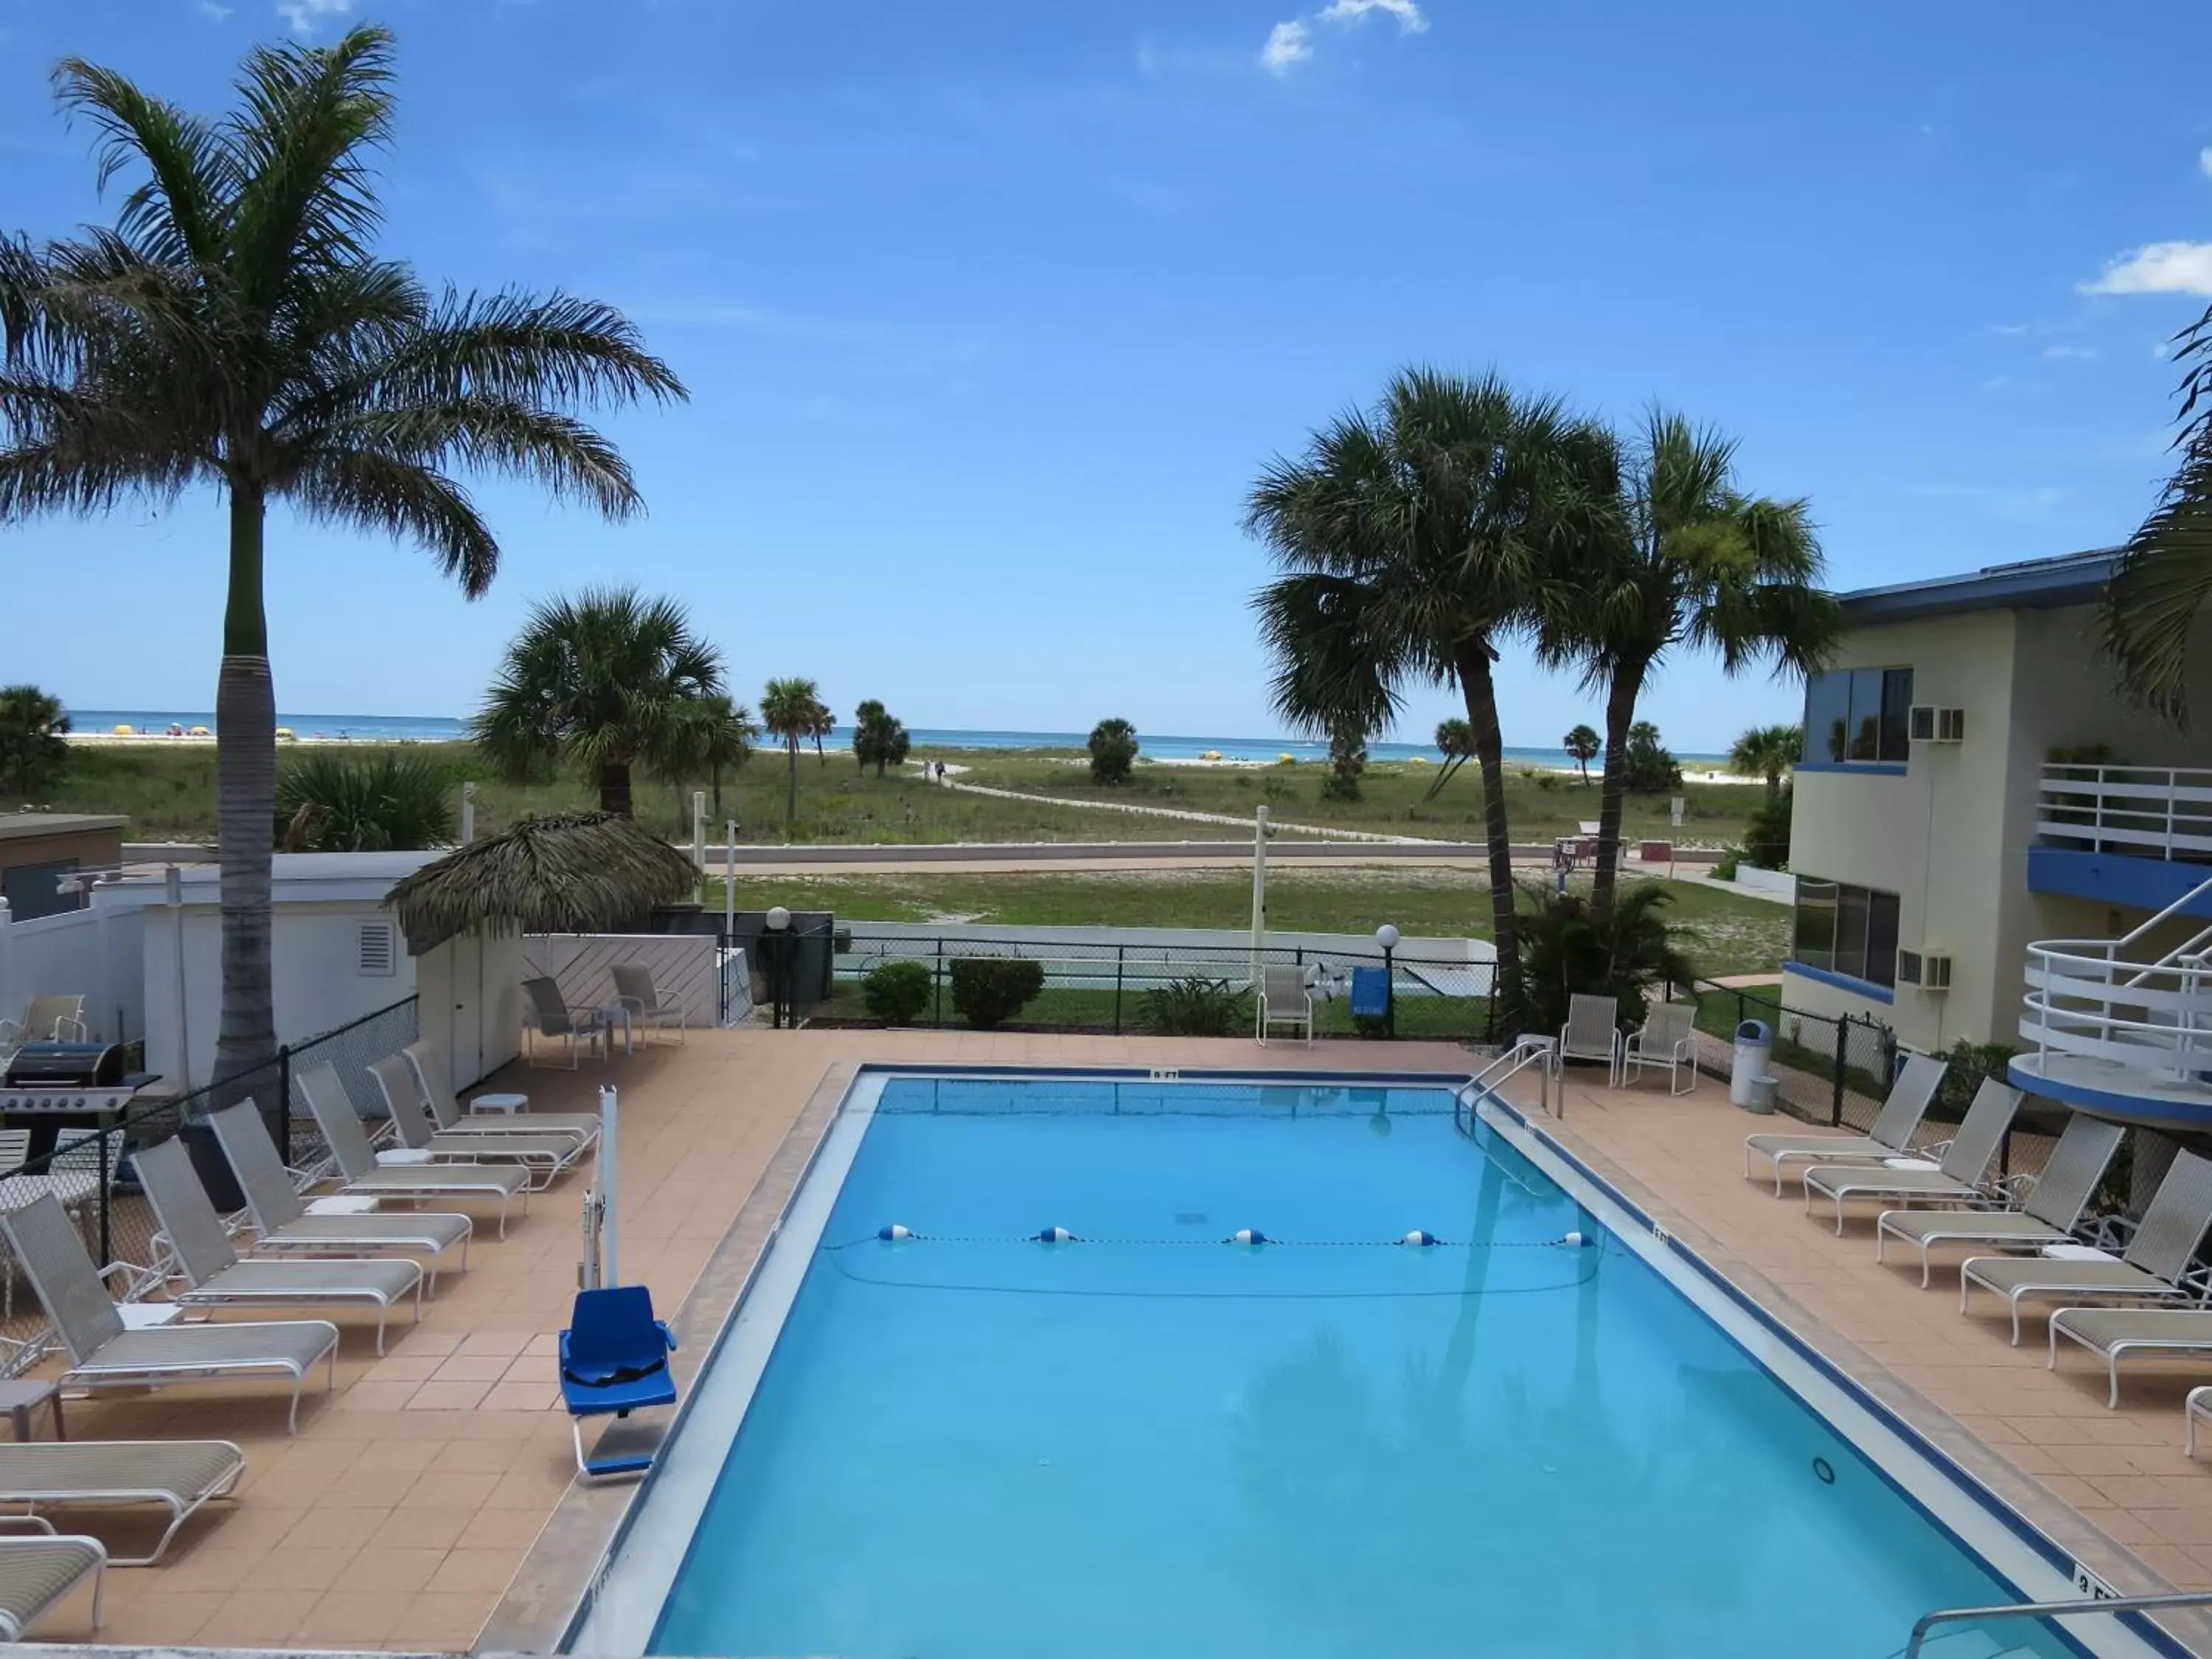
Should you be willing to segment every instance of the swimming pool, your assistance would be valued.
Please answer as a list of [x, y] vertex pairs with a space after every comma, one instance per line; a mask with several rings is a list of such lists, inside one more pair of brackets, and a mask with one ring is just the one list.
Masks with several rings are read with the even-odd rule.
[[[853, 1095], [677, 1441], [574, 1647], [577, 1651], [787, 1655], [1338, 1659], [1338, 1656], [1809, 1656], [1881, 1659], [1930, 1607], [2017, 1600], [2018, 1595], [1647, 1260], [1593, 1192], [1580, 1203], [1517, 1136], [1460, 1133], [1445, 1089], [1032, 1078], [872, 1076]], [[1930, 1653], [2069, 1652], [2057, 1634], [2019, 1623], [1955, 1634]]]

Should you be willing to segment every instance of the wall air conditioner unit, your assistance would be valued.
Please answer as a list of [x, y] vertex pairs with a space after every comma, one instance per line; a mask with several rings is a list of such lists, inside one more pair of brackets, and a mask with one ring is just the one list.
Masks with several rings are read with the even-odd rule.
[[1908, 736], [1911, 741], [1955, 744], [1963, 742], [1965, 726], [1965, 710], [1958, 708], [1942, 708], [1933, 705], [1911, 705], [1908, 718]]
[[1897, 952], [1895, 978], [1898, 986], [1913, 986], [1926, 993], [1947, 992], [1952, 982], [1953, 958], [1948, 952], [1902, 949]]

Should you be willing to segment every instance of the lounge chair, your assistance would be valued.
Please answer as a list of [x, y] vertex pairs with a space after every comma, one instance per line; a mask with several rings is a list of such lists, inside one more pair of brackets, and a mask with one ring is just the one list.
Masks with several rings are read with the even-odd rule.
[[2048, 1324], [2049, 1369], [2057, 1370], [2062, 1335], [2096, 1353], [2106, 1364], [2108, 1374], [2108, 1407], [2118, 1408], [2120, 1361], [2131, 1353], [2168, 1355], [2212, 1354], [2212, 1309], [2124, 1309], [2066, 1308], [2053, 1311]]
[[474, 1224], [466, 1215], [420, 1212], [319, 1213], [301, 1200], [254, 1103], [249, 1100], [211, 1115], [210, 1121], [245, 1195], [258, 1251], [326, 1255], [392, 1255], [422, 1257], [427, 1267], [458, 1244], [461, 1252], [459, 1266], [465, 1270]]
[[1576, 994], [1570, 998], [1569, 1018], [1560, 1030], [1558, 1052], [1560, 1060], [1601, 1060], [1608, 1066], [1608, 1086], [1619, 1085], [1622, 1075], [1623, 1041], [1619, 1030], [1620, 1006], [1614, 998]]
[[2124, 1127], [2077, 1112], [2070, 1117], [2041, 1175], [2036, 1178], [2025, 1202], [2018, 1209], [1922, 1209], [1885, 1212], [1877, 1220], [1876, 1259], [1882, 1261], [1886, 1239], [1893, 1237], [1918, 1248], [1923, 1289], [1930, 1284], [1931, 1248], [1939, 1243], [1967, 1243], [2022, 1249], [2068, 1242], [2124, 1135]]
[[230, 1495], [246, 1465], [238, 1445], [223, 1440], [142, 1440], [138, 1441], [0, 1443], [0, 1504], [23, 1506], [34, 1512], [40, 1504], [70, 1509], [100, 1506], [161, 1505], [169, 1511], [170, 1522], [146, 1556], [110, 1559], [117, 1566], [149, 1565], [159, 1559], [185, 1521], [212, 1500]]
[[2065, 1251], [2067, 1255], [1969, 1257], [1960, 1268], [1960, 1310], [1965, 1312], [1972, 1291], [1978, 1286], [2007, 1298], [2011, 1316], [2013, 1344], [2020, 1341], [2021, 1303], [2028, 1299], [2152, 1301], [2183, 1299], [2191, 1293], [2179, 1283], [2212, 1221], [2212, 1161], [2186, 1151], [2179, 1152], [2120, 1258], [2079, 1247], [2055, 1245], [2045, 1249]]
[[[1623, 1079], [1640, 1080], [1641, 1072], [1646, 1066], [1667, 1071], [1670, 1096], [1694, 1091], [1698, 1076], [1695, 1058], [1695, 1005], [1686, 1002], [1663, 1002], [1650, 1009], [1644, 1024], [1627, 1036], [1623, 1046]], [[1680, 1082], [1685, 1072], [1689, 1081]]]
[[581, 1443], [581, 1424], [587, 1417], [611, 1415], [623, 1420], [638, 1408], [675, 1403], [677, 1392], [666, 1355], [678, 1346], [672, 1332], [654, 1316], [649, 1290], [641, 1285], [586, 1289], [576, 1293], [570, 1327], [559, 1334], [559, 1364], [563, 1401], [572, 1417], [572, 1436], [579, 1472], [590, 1477], [641, 1472], [650, 1466], [661, 1437], [657, 1433], [633, 1437], [609, 1430], [587, 1461]]
[[296, 1434], [300, 1401], [307, 1377], [317, 1363], [327, 1364], [333, 1389], [339, 1333], [328, 1321], [209, 1322], [127, 1328], [59, 1202], [47, 1195], [21, 1210], [0, 1213], [0, 1226], [58, 1334], [70, 1361], [57, 1382], [62, 1388], [149, 1387], [184, 1381], [275, 1376], [289, 1378], [292, 1385], [289, 1428]]
[[401, 1147], [425, 1154], [438, 1164], [516, 1164], [530, 1176], [532, 1190], [543, 1190], [584, 1156], [585, 1144], [572, 1134], [560, 1133], [477, 1133], [468, 1128], [448, 1132], [435, 1128], [421, 1097], [414, 1071], [403, 1056], [395, 1054], [372, 1062], [368, 1069], [383, 1096]]
[[415, 1322], [420, 1323], [425, 1274], [420, 1263], [403, 1257], [363, 1260], [240, 1259], [179, 1139], [173, 1138], [140, 1149], [134, 1156], [137, 1174], [159, 1224], [164, 1257], [154, 1265], [165, 1281], [180, 1273], [188, 1287], [173, 1291], [173, 1299], [191, 1307], [234, 1304], [311, 1306], [333, 1303], [366, 1303], [376, 1310], [376, 1351], [384, 1353], [389, 1311], [394, 1304], [413, 1298]]
[[0, 1523], [32, 1526], [45, 1535], [0, 1539], [0, 1641], [18, 1642], [36, 1620], [67, 1599], [88, 1577], [93, 1585], [90, 1626], [96, 1632], [101, 1624], [106, 1549], [96, 1539], [57, 1534], [40, 1516], [0, 1517]]
[[2212, 1419], [2212, 1386], [2200, 1386], [2191, 1390], [2185, 1400], [2185, 1454], [2191, 1458], [2195, 1457], [2198, 1423], [2200, 1419]]
[[498, 1205], [500, 1237], [504, 1237], [510, 1203], [520, 1194], [526, 1210], [529, 1176], [518, 1167], [430, 1162], [382, 1163], [333, 1067], [325, 1066], [311, 1069], [294, 1080], [320, 1130], [341, 1176], [343, 1194], [380, 1199], [490, 1202]]
[[449, 1131], [465, 1128], [470, 1133], [569, 1134], [588, 1146], [597, 1143], [604, 1128], [603, 1118], [597, 1113], [532, 1113], [526, 1109], [511, 1115], [465, 1113], [446, 1079], [443, 1057], [430, 1039], [419, 1039], [402, 1048], [438, 1128]]
[[1864, 1135], [1759, 1132], [1747, 1138], [1745, 1144], [1745, 1176], [1750, 1177], [1754, 1154], [1769, 1161], [1776, 1197], [1782, 1196], [1785, 1165], [1878, 1162], [1904, 1154], [1942, 1083], [1946, 1068], [1942, 1060], [1915, 1054], [1902, 1066], [1869, 1133]]
[[[538, 1040], [550, 1039], [564, 1044], [569, 1069], [578, 1066], [580, 1042], [597, 1046], [609, 1042], [605, 1010], [568, 1006], [556, 980], [543, 975], [521, 981], [526, 1005], [522, 1028], [524, 1056], [529, 1064], [538, 1065]], [[602, 1054], [611, 1053], [610, 1047], [599, 1049]]]
[[82, 1017], [87, 998], [82, 994], [34, 996], [27, 1000], [22, 1016], [16, 1020], [0, 1019], [0, 1049], [12, 1050], [27, 1042], [53, 1041], [86, 1041], [88, 1029]]
[[1878, 1164], [1808, 1166], [1802, 1178], [1808, 1213], [1816, 1196], [1833, 1200], [1837, 1234], [1844, 1232], [1847, 1201], [1874, 1200], [1940, 1204], [1976, 1200], [1994, 1206], [1996, 1195], [1987, 1183], [1990, 1168], [2017, 1111], [2021, 1092], [1990, 1076], [1981, 1083], [1965, 1117], [1936, 1167], [1927, 1167], [1925, 1159], [1897, 1158]]
[[641, 963], [611, 964], [610, 973], [616, 988], [617, 1003], [628, 1011], [633, 1030], [668, 1030], [672, 1025], [678, 1036], [679, 1047], [686, 1039], [686, 1014], [682, 1004], [662, 1000], [649, 969]]
[[1313, 998], [1303, 967], [1294, 964], [1262, 964], [1256, 1011], [1255, 1040], [1264, 1047], [1273, 1027], [1288, 1026], [1310, 1046], [1313, 1039], [1314, 1009]]

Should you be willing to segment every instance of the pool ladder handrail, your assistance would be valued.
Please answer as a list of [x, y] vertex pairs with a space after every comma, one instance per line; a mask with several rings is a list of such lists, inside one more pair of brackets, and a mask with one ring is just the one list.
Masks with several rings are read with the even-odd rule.
[[[1464, 1133], [1471, 1133], [1474, 1107], [1480, 1098], [1532, 1064], [1540, 1064], [1540, 1101], [1546, 1115], [1564, 1118], [1564, 1087], [1559, 1088], [1559, 1109], [1555, 1113], [1552, 1103], [1553, 1085], [1559, 1078], [1557, 1044], [1548, 1038], [1524, 1036], [1454, 1091], [1455, 1124]], [[1462, 1127], [1459, 1118], [1462, 1106], [1467, 1112], [1468, 1124]]]
[[2196, 1607], [2212, 1607], [2212, 1590], [2058, 1601], [2028, 1602], [1933, 1610], [1916, 1621], [1900, 1659], [1918, 1659], [1930, 1630], [1940, 1624], [1978, 1622], [2008, 1618], [2043, 1619]]

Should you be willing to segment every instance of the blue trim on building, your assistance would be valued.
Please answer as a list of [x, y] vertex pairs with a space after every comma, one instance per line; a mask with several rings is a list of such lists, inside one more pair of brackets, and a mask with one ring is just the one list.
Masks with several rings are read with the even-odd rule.
[[[2039, 844], [2027, 849], [2027, 886], [2031, 891], [2063, 895], [2150, 912], [2162, 910], [2212, 877], [2212, 866], [2123, 854]], [[2212, 919], [2212, 896], [2204, 896], [2187, 905], [2184, 914]]]
[[1894, 994], [1893, 988], [1853, 976], [1787, 959], [1782, 965], [1785, 975], [1793, 974], [1885, 1004], [1893, 1003]]
[[1793, 769], [1797, 772], [1897, 777], [1906, 776], [1908, 770], [1907, 763], [1872, 762], [1798, 762]]
[[1972, 573], [1845, 593], [1838, 596], [1845, 621], [1853, 627], [1992, 610], [2054, 608], [2094, 603], [2100, 595], [2120, 557], [2116, 550], [2105, 550], [1986, 568]]
[[2008, 1061], [2008, 1081], [2023, 1091], [2083, 1110], [2092, 1115], [2119, 1121], [2202, 1133], [2212, 1127], [2212, 1106], [2126, 1092], [2045, 1076], [2022, 1064], [2034, 1056], [2021, 1056]]

